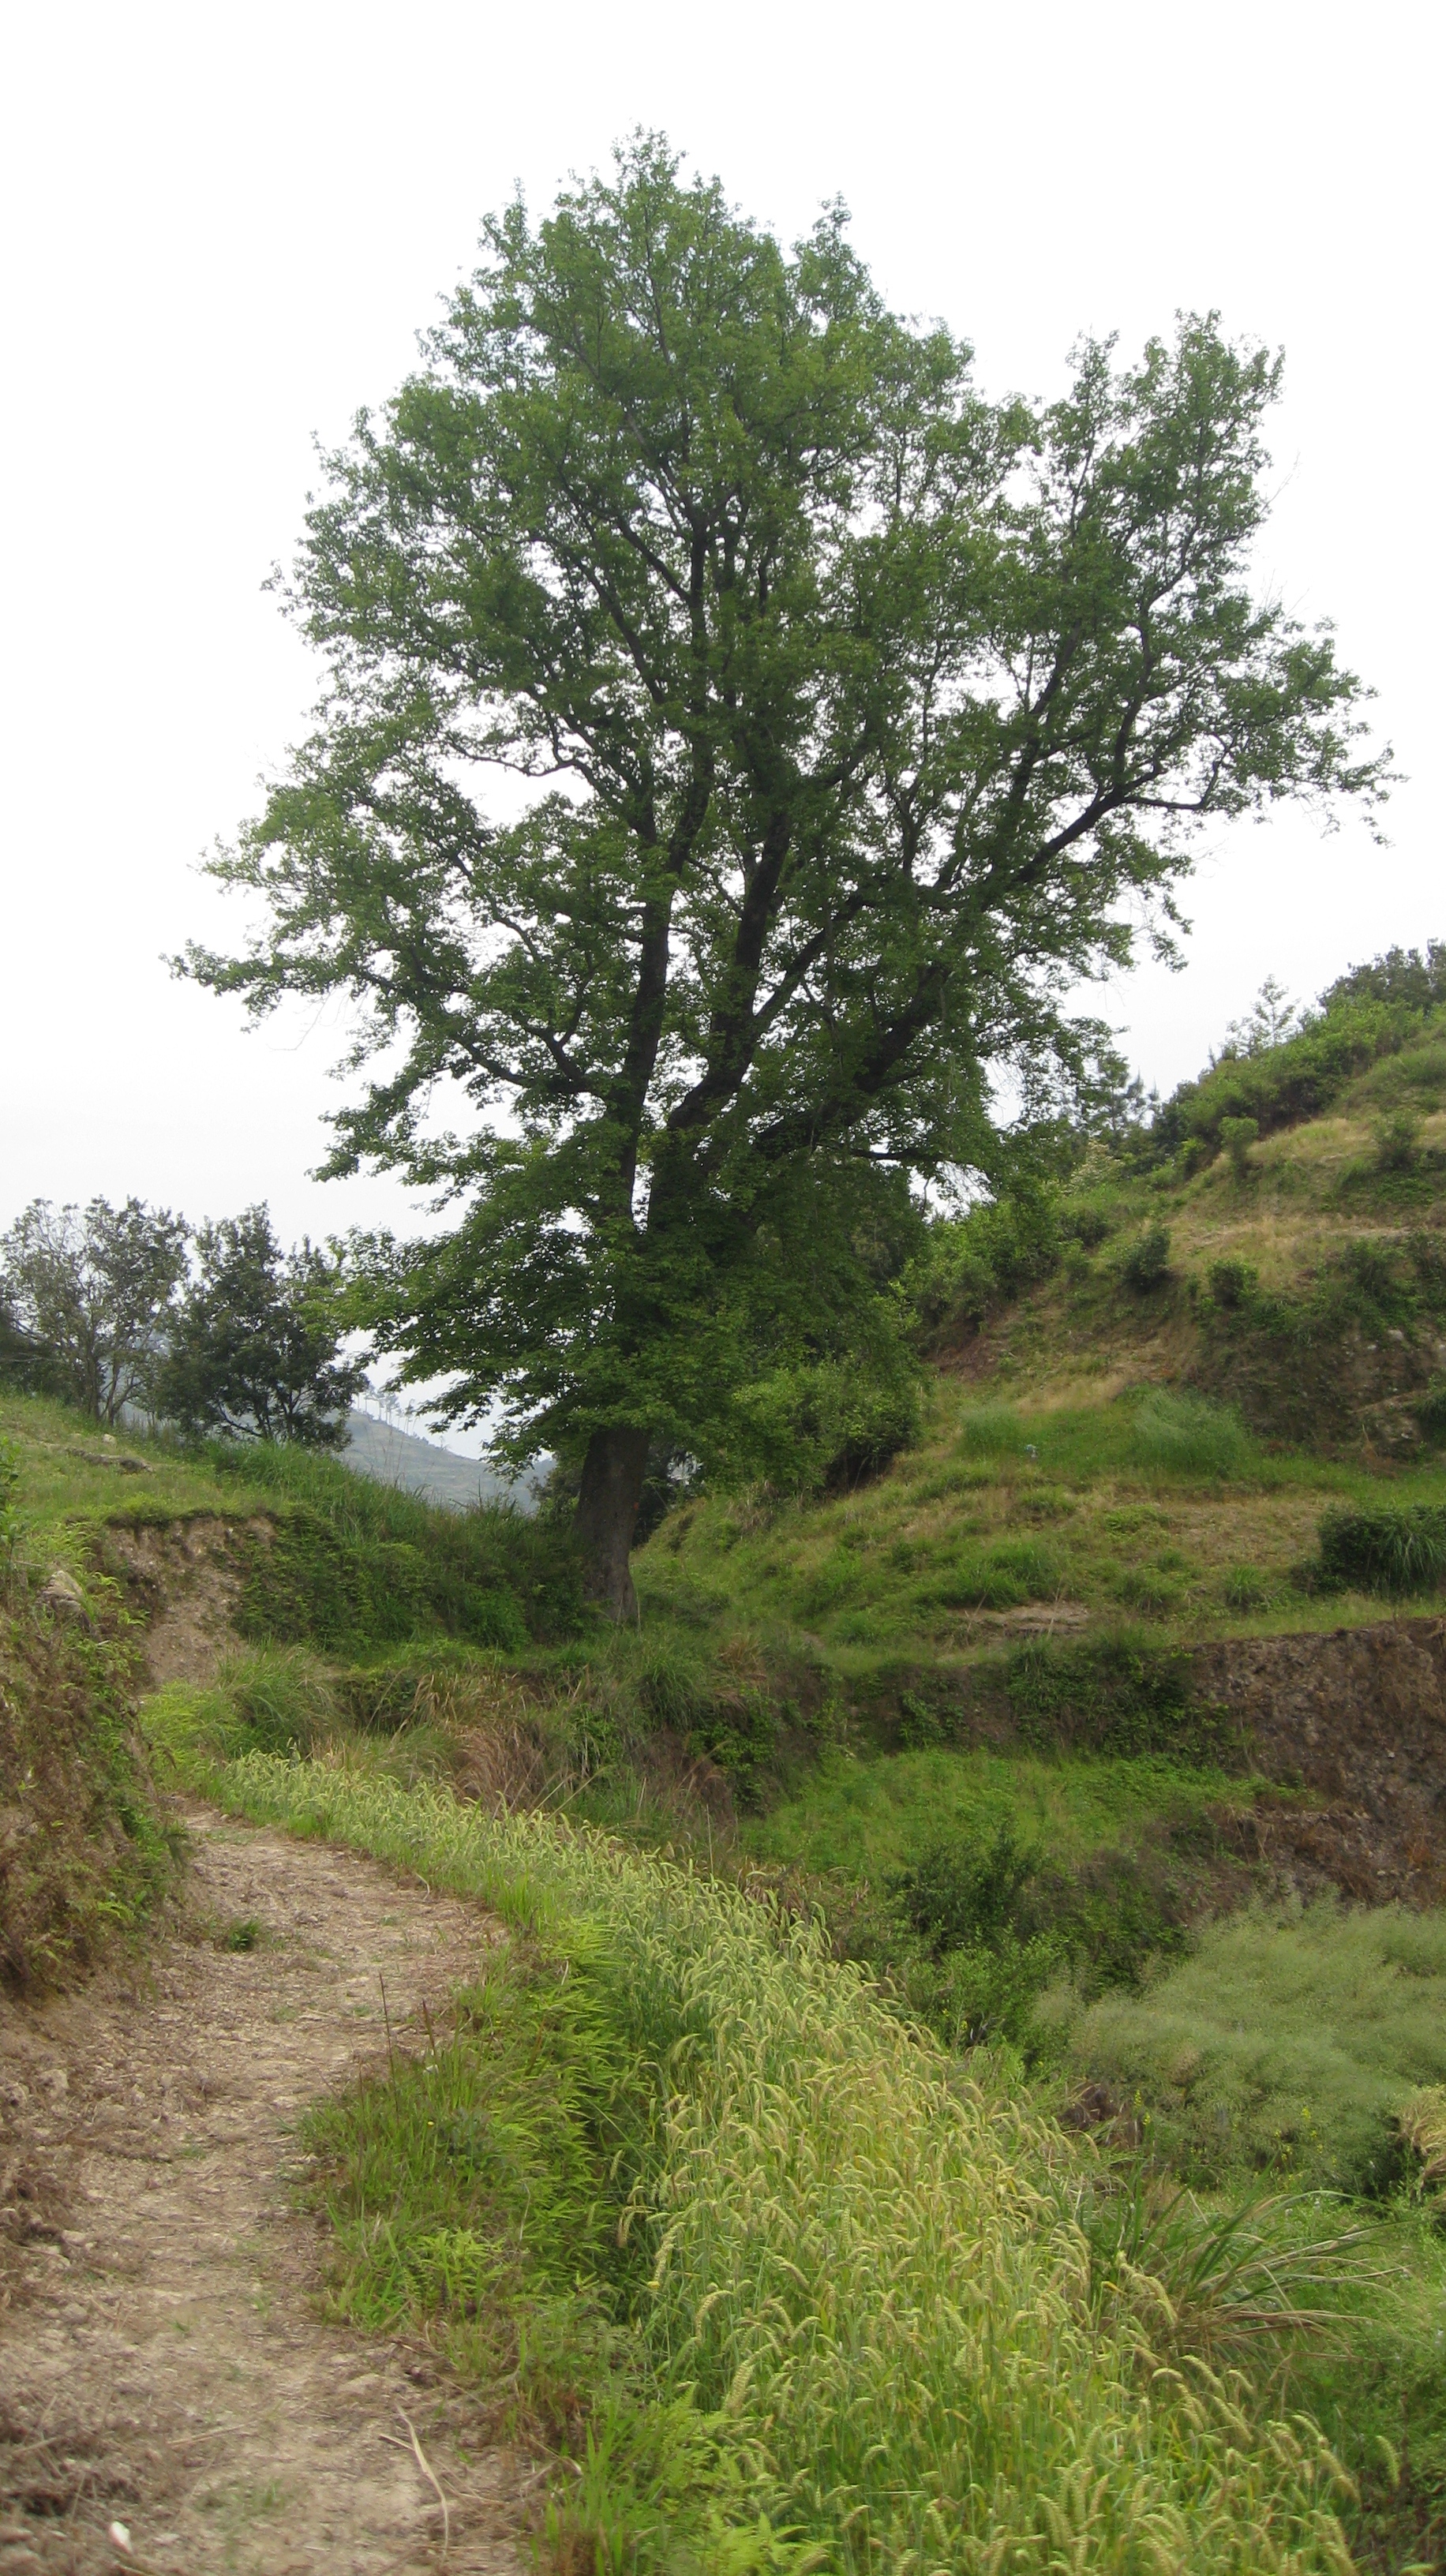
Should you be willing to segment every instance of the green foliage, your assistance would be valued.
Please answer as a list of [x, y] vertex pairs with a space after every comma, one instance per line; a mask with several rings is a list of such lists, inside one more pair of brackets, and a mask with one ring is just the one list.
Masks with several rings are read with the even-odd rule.
[[1261, 1136], [1297, 1124], [1330, 1108], [1353, 1078], [1402, 1045], [1414, 1024], [1409, 1006], [1368, 995], [1344, 995], [1296, 1034], [1256, 1053], [1229, 1051], [1197, 1081], [1182, 1085], [1157, 1117], [1153, 1131], [1157, 1149], [1172, 1153], [1191, 1136], [1210, 1146], [1224, 1142], [1224, 1122], [1253, 1119]]
[[1143, 2297], [1160, 2299], [1167, 2331], [1179, 2352], [1212, 2362], [1257, 2351], [1263, 2339], [1308, 2335], [1342, 2322], [1336, 2302], [1351, 2284], [1354, 2252], [1370, 2230], [1341, 2225], [1339, 2206], [1314, 2194], [1257, 2194], [1221, 2209], [1204, 2207], [1186, 2190], [1160, 2186], [1146, 2159], [1137, 2158], [1102, 2180], [1081, 2205], [1081, 2224], [1089, 2250], [1091, 2303], [1102, 2317]]
[[1138, 1295], [1150, 1294], [1164, 1286], [1170, 1277], [1170, 1233], [1163, 1224], [1155, 1223], [1146, 1228], [1124, 1253], [1119, 1264], [1120, 1276], [1125, 1286]]
[[161, 1330], [185, 1267], [188, 1230], [183, 1220], [131, 1198], [118, 1210], [97, 1196], [83, 1210], [36, 1199], [0, 1239], [0, 1296], [30, 1353], [42, 1355], [44, 1378], [85, 1414], [113, 1428], [125, 1406], [146, 1401]]
[[1337, 1015], [1356, 1002], [1373, 1001], [1425, 1015], [1446, 1004], [1446, 943], [1429, 939], [1423, 951], [1395, 946], [1369, 962], [1349, 970], [1320, 996], [1320, 1007], [1329, 1015]]
[[222, 1663], [214, 1691], [203, 1696], [224, 1714], [220, 1732], [228, 1753], [254, 1749], [282, 1755], [312, 1753], [337, 1728], [338, 1698], [329, 1676], [302, 1650], [271, 1648]]
[[291, 1505], [265, 1526], [248, 1530], [243, 1541], [245, 1572], [237, 1622], [242, 1635], [258, 1640], [353, 1649], [406, 1641], [431, 1624], [478, 1644], [520, 1650], [528, 1641], [527, 1622], [516, 1598], [501, 1588], [483, 1588], [426, 1548], [404, 1541], [348, 1537], [306, 1505]]
[[1193, 1954], [1138, 1996], [1112, 1994], [1095, 2003], [1073, 2027], [1068, 2045], [1076, 2068], [1149, 2114], [1151, 2145], [1189, 2179], [1213, 2183], [1241, 2169], [1270, 2170], [1355, 2190], [1386, 2190], [1406, 2169], [1394, 2116], [1417, 2086], [1446, 2077], [1446, 1916], [1412, 1914], [1393, 1907], [1366, 1912], [1323, 1902], [1282, 1921], [1256, 1911], [1202, 1928]]
[[1446, 1581], [1446, 1505], [1383, 1503], [1360, 1507], [1333, 1507], [1322, 1516], [1319, 1533], [1321, 1571], [1328, 1583], [1398, 1596], [1436, 1593]]
[[1420, 1131], [1420, 1117], [1403, 1107], [1386, 1116], [1378, 1125], [1375, 1138], [1375, 1157], [1378, 1168], [1387, 1173], [1409, 1171], [1414, 1167], [1418, 1155]]
[[1167, 1475], [1192, 1480], [1239, 1477], [1250, 1473], [1259, 1463], [1258, 1448], [1233, 1409], [1187, 1394], [1152, 1389], [1140, 1402], [1133, 1416], [1130, 1445], [1133, 1456], [1143, 1465]]
[[[242, 959], [193, 953], [191, 972], [264, 1013], [288, 993], [349, 995], [377, 1079], [336, 1121], [335, 1171], [374, 1160], [460, 1207], [451, 1236], [377, 1254], [363, 1316], [416, 1380], [448, 1376], [453, 1417], [504, 1405], [514, 1456], [549, 1447], [578, 1462], [597, 1586], [626, 1609], [625, 1546], [651, 1440], [744, 1475], [759, 1352], [804, 1370], [880, 1330], [878, 1238], [908, 1215], [910, 1175], [996, 1167], [995, 1076], [1017, 1073], [1031, 1131], [1097, 1100], [1117, 1070], [1107, 1033], [1070, 1013], [1080, 979], [1126, 960], [1138, 903], [1180, 874], [1191, 827], [1288, 798], [1384, 793], [1384, 763], [1360, 752], [1357, 682], [1336, 667], [1328, 630], [1307, 635], [1250, 587], [1267, 486], [1261, 426], [1279, 370], [1196, 316], [1126, 370], [1091, 342], [1059, 402], [985, 401], [962, 343], [887, 311], [832, 206], [794, 251], [731, 209], [716, 181], [687, 182], [661, 138], [640, 136], [534, 226], [520, 200], [486, 227], [483, 264], [427, 342], [423, 367], [329, 464], [294, 577], [302, 625], [333, 671], [321, 722], [218, 877], [260, 898], [268, 929]], [[497, 768], [580, 785], [499, 817], [488, 809]]]
[[166, 1354], [156, 1371], [150, 1397], [156, 1413], [191, 1437], [257, 1438], [334, 1449], [346, 1440], [346, 1413], [366, 1380], [363, 1364], [340, 1361], [339, 1266], [308, 1243], [284, 1256], [264, 1206], [255, 1206], [236, 1218], [201, 1227], [195, 1238], [197, 1269], [168, 1324]]
[[767, 1371], [739, 1394], [739, 1411], [748, 1426], [742, 1461], [780, 1490], [802, 1495], [846, 1491], [880, 1473], [893, 1457], [917, 1442], [923, 1419], [918, 1378], [900, 1350], [893, 1368], [871, 1371], [866, 1362], [825, 1361]]
[[[977, 1205], [962, 1218], [938, 1221], [930, 1227], [924, 1247], [903, 1276], [901, 1291], [926, 1328], [933, 1330], [948, 1322], [976, 1326], [996, 1307], [1051, 1273], [1059, 1261], [1063, 1227], [1052, 1195], [1038, 1189], [1018, 1189]], [[1088, 1215], [1078, 1220], [1088, 1228]]]
[[597, 2298], [631, 2268], [617, 2231], [631, 2176], [618, 2162], [640, 2125], [628, 2053], [604, 1982], [583, 1959], [556, 1963], [525, 1954], [501, 1959], [483, 1981], [453, 1998], [451, 2031], [431, 2034], [422, 2056], [393, 2051], [385, 2074], [312, 2110], [302, 2134], [318, 2169], [310, 2189], [326, 2203], [336, 2239], [338, 2310], [368, 2335], [427, 2327], [461, 2360], [509, 2306], [507, 2367], [526, 2349], [528, 2311], [574, 2289]]
[[1207, 1273], [1208, 1292], [1218, 1307], [1234, 1312], [1248, 1308], [1255, 1298], [1258, 1288], [1258, 1276], [1251, 1264], [1237, 1257], [1226, 1257], [1210, 1264]]
[[568, 1529], [546, 1515], [528, 1516], [505, 1504], [484, 1505], [465, 1513], [444, 1512], [415, 1495], [357, 1474], [329, 1457], [295, 1443], [211, 1444], [203, 1455], [222, 1480], [278, 1497], [273, 1543], [254, 1531], [247, 1539], [242, 1628], [249, 1637], [353, 1649], [404, 1642], [415, 1634], [449, 1635], [509, 1651], [520, 1650], [532, 1635], [545, 1638], [574, 1633], [582, 1613], [576, 1551]]
[[948, 1608], [1006, 1609], [1054, 1595], [1060, 1587], [1062, 1568], [1058, 1553], [1038, 1539], [1003, 1539], [986, 1548], [962, 1548], [951, 1565], [925, 1579], [915, 1597]]
[[1260, 1128], [1258, 1119], [1250, 1116], [1227, 1116], [1220, 1119], [1218, 1132], [1220, 1144], [1228, 1157], [1235, 1180], [1244, 1183], [1250, 1172], [1249, 1153], [1259, 1138]]
[[1009, 1660], [1004, 1674], [1007, 1697], [1021, 1744], [1035, 1751], [1064, 1746], [1115, 1756], [1163, 1755], [1175, 1764], [1205, 1768], [1239, 1768], [1242, 1749], [1227, 1710], [1197, 1698], [1188, 1651], [1141, 1646], [1125, 1635], [1064, 1647], [1042, 1642], [1021, 1648]]

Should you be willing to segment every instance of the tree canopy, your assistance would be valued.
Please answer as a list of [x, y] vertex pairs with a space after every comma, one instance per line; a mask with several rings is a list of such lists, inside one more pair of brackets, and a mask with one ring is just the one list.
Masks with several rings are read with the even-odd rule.
[[1144, 920], [1162, 934], [1198, 828], [1285, 798], [1378, 797], [1384, 762], [1360, 743], [1359, 684], [1249, 579], [1265, 504], [1262, 426], [1279, 363], [1194, 317], [1122, 367], [1108, 344], [1085, 344], [1058, 402], [987, 401], [963, 342], [888, 311], [832, 207], [792, 252], [643, 136], [535, 225], [519, 202], [486, 226], [483, 262], [382, 417], [361, 416], [308, 520], [290, 603], [329, 672], [319, 723], [218, 875], [264, 897], [265, 927], [244, 957], [189, 951], [188, 971], [264, 1013], [289, 992], [350, 995], [367, 1086], [336, 1118], [331, 1171], [377, 1163], [457, 1204], [452, 1233], [391, 1251], [375, 1319], [414, 1379], [450, 1372], [452, 1416], [504, 1405], [515, 1456], [550, 1445], [581, 1462], [579, 1520], [600, 1597], [628, 1608], [627, 1549], [650, 1438], [739, 1465], [752, 1454], [761, 1370], [886, 1349], [887, 1244], [908, 1234], [914, 1177], [998, 1159], [1003, 1076], [1026, 1122], [1069, 1107], [1110, 1071], [1104, 1031], [1069, 1012], [1071, 988], [1127, 958]]

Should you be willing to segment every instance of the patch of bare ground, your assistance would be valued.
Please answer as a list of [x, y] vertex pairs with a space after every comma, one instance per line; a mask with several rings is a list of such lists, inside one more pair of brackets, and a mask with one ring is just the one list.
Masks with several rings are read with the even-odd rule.
[[[453, 2576], [509, 2576], [531, 2562], [523, 2534], [538, 2497], [537, 2464], [494, 2444], [479, 2409], [436, 2371], [423, 2348], [362, 2342], [320, 2313], [325, 2236], [295, 2203], [296, 2119], [307, 2103], [385, 2047], [382, 1984], [397, 2034], [476, 1972], [480, 1953], [501, 1936], [491, 1919], [347, 1852], [248, 1828], [192, 1809], [195, 1855], [184, 1916], [145, 1961], [41, 2004], [0, 2003], [0, 2575], [89, 2576], [127, 2566], [188, 2576], [403, 2576], [445, 2566]], [[413, 2446], [411, 2430], [447, 2501], [447, 2519]], [[223, 1946], [238, 1924], [256, 1947]]]

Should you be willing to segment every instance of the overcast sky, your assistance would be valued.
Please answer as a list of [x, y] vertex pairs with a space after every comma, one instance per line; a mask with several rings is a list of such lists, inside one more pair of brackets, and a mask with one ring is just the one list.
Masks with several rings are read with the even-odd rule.
[[441, 297], [471, 265], [480, 216], [521, 184], [535, 209], [636, 123], [662, 128], [746, 208], [794, 237], [836, 193], [852, 207], [855, 240], [894, 305], [969, 335], [985, 390], [1057, 391], [1078, 332], [1116, 330], [1128, 355], [1180, 308], [1219, 307], [1230, 331], [1285, 347], [1288, 389], [1272, 433], [1278, 496], [1260, 575], [1304, 619], [1334, 618], [1344, 659], [1368, 678], [1404, 771], [1381, 854], [1353, 819], [1327, 839], [1304, 817], [1219, 832], [1185, 898], [1194, 926], [1184, 975], [1145, 968], [1104, 997], [1137, 1068], [1164, 1089], [1192, 1071], [1269, 971], [1309, 995], [1350, 960], [1446, 930], [1435, 766], [1442, 575], [1438, 11], [1378, 5], [934, 7], [577, 5], [531, 11], [431, 0], [68, 7], [13, 12], [3, 75], [6, 589], [0, 1224], [33, 1196], [141, 1195], [201, 1217], [267, 1197], [286, 1236], [412, 1216], [392, 1182], [314, 1183], [341, 1022], [299, 1013], [249, 1035], [235, 1006], [170, 980], [160, 958], [192, 935], [225, 943], [240, 925], [195, 865], [258, 801], [257, 781], [302, 731], [318, 674], [260, 585], [298, 535], [314, 452], [399, 382]]

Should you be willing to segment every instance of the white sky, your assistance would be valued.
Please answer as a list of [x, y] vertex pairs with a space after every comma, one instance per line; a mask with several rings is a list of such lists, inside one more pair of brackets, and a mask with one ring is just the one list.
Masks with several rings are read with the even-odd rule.
[[296, 1017], [247, 1035], [237, 1008], [170, 980], [159, 959], [193, 934], [225, 945], [241, 921], [193, 868], [258, 800], [256, 779], [302, 731], [318, 674], [259, 585], [298, 536], [313, 454], [399, 381], [442, 294], [471, 266], [479, 219], [521, 180], [535, 209], [635, 123], [657, 126], [791, 238], [835, 192], [853, 208], [855, 241], [899, 309], [943, 317], [974, 340], [985, 390], [1055, 391], [1077, 331], [1117, 329], [1129, 354], [1180, 307], [1220, 306], [1228, 328], [1287, 349], [1287, 398], [1273, 430], [1280, 493], [1262, 571], [1299, 615], [1335, 617], [1344, 658], [1372, 681], [1404, 770], [1381, 854], [1352, 820], [1328, 840], [1302, 818], [1222, 832], [1186, 901], [1196, 926], [1182, 977], [1147, 968], [1106, 997], [1136, 1066], [1165, 1089], [1190, 1072], [1272, 969], [1299, 995], [1385, 944], [1446, 933], [1433, 783], [1442, 583], [1439, 254], [1440, 13], [1398, 5], [1096, 6], [852, 8], [738, 0], [726, 10], [558, 0], [544, 13], [442, 0], [72, 6], [16, 10], [0, 68], [5, 356], [4, 842], [0, 865], [0, 1225], [32, 1196], [140, 1195], [201, 1217], [268, 1197], [284, 1236], [414, 1216], [392, 1182], [313, 1183], [341, 1024]]

